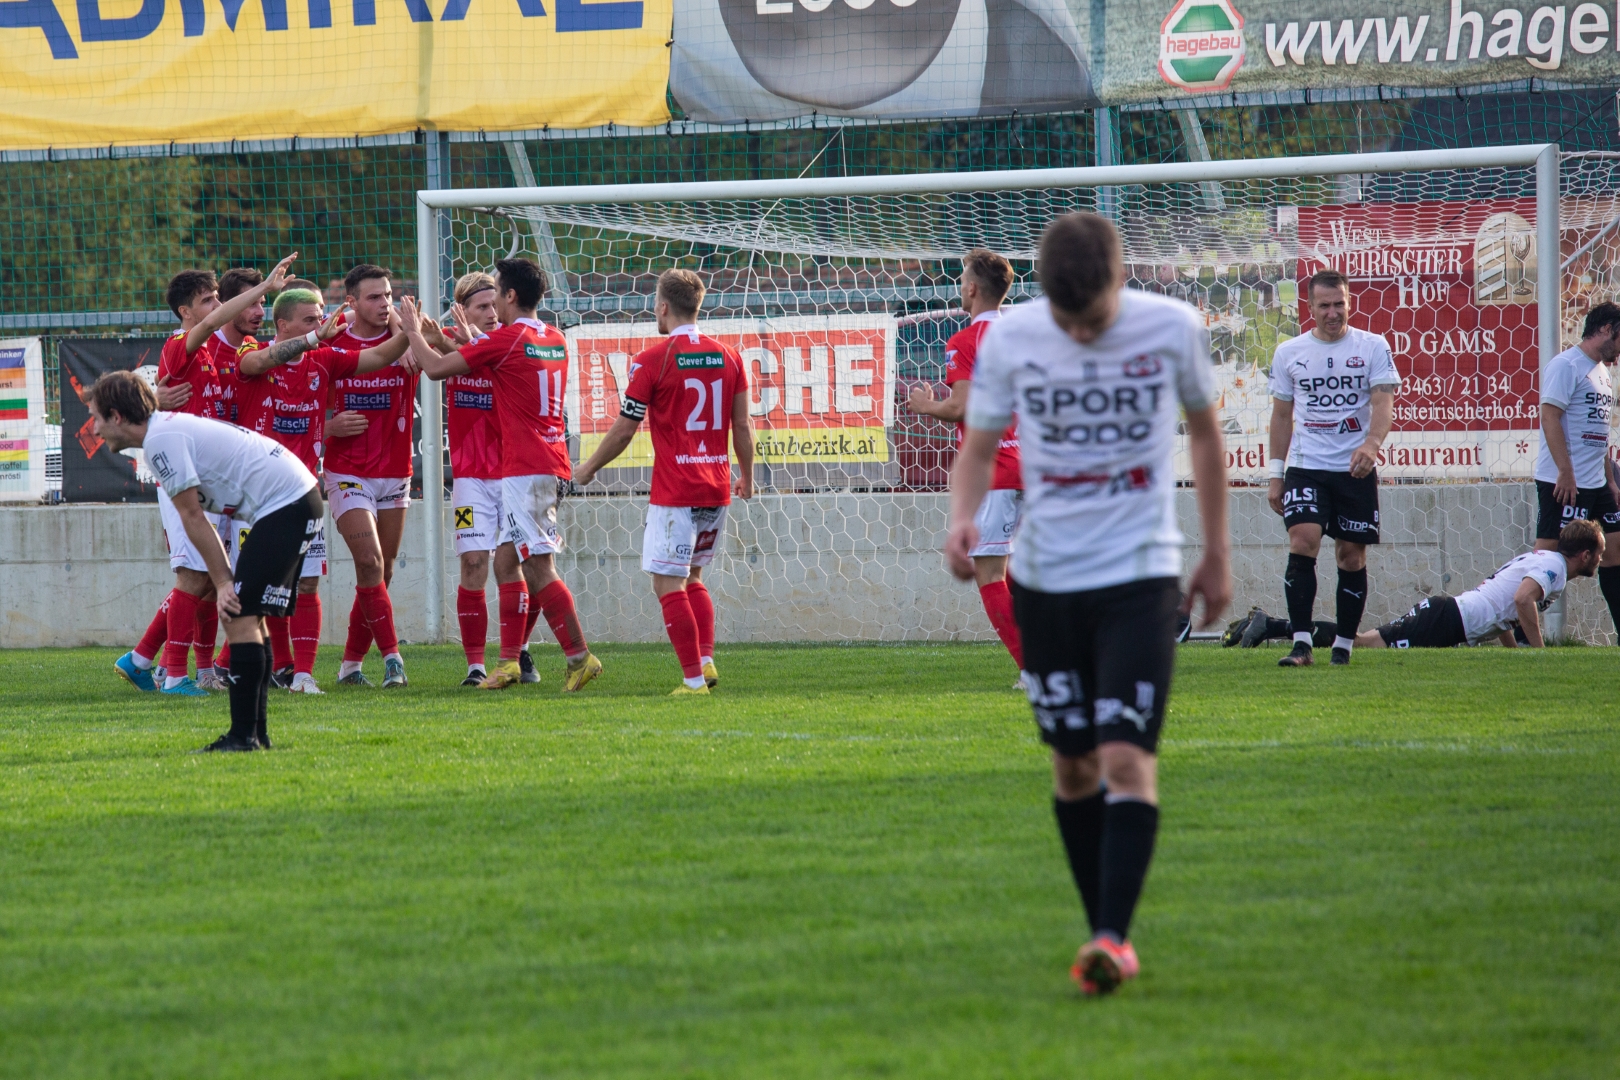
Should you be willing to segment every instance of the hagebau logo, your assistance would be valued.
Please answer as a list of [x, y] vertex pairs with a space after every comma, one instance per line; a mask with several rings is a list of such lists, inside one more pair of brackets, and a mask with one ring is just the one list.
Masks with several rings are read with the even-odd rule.
[[1228, 0], [1180, 0], [1161, 24], [1159, 73], [1166, 82], [1187, 90], [1226, 90], [1245, 60], [1244, 20]]

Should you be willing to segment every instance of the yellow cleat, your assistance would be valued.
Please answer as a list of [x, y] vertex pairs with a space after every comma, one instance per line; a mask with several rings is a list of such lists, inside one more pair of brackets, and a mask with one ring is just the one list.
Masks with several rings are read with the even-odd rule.
[[521, 678], [521, 670], [518, 660], [500, 660], [481, 684], [481, 689], [490, 690], [499, 690], [518, 683]]
[[711, 661], [702, 665], [702, 673], [707, 686], [712, 689], [718, 685], [719, 677], [715, 664]]
[[710, 691], [707, 684], [695, 688], [687, 686], [683, 684], [672, 691], [670, 696], [682, 696], [693, 695], [710, 696]]
[[563, 690], [567, 692], [575, 692], [581, 689], [589, 682], [602, 673], [603, 666], [600, 660], [588, 652], [577, 661], [569, 663], [565, 675]]

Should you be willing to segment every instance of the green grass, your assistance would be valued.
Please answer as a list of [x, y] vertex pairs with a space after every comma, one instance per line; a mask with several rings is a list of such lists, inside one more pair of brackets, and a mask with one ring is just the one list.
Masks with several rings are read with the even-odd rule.
[[676, 671], [666, 648], [606, 648], [607, 676], [576, 698], [559, 694], [552, 656], [545, 686], [491, 694], [460, 690], [457, 649], [408, 649], [412, 688], [271, 699], [275, 752], [220, 758], [188, 754], [224, 728], [226, 704], [140, 696], [112, 676], [110, 650], [0, 653], [0, 1077], [1179, 1077], [1613, 1077], [1620, 1057], [1620, 751], [1613, 649], [1359, 654], [1353, 668], [1278, 671], [1274, 653], [1184, 647], [1162, 758], [1164, 829], [1134, 932], [1145, 975], [1110, 1001], [1081, 1000], [1065, 976], [1083, 925], [1052, 824], [1046, 759], [999, 647], [723, 648], [724, 687], [714, 700], [670, 701]]

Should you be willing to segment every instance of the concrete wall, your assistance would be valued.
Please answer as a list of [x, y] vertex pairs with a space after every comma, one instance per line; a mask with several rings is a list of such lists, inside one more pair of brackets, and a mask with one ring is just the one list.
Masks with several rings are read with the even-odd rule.
[[[706, 575], [717, 606], [721, 641], [818, 640], [992, 640], [975, 588], [947, 577], [938, 554], [948, 511], [944, 494], [830, 494], [765, 496], [734, 507], [725, 552]], [[0, 508], [0, 647], [133, 644], [171, 584], [155, 506], [80, 506]], [[1385, 486], [1381, 491], [1384, 543], [1370, 558], [1373, 588], [1364, 627], [1400, 614], [1425, 595], [1464, 592], [1529, 543], [1534, 521], [1534, 489], [1528, 484]], [[567, 500], [561, 512], [569, 550], [558, 562], [577, 599], [588, 636], [603, 641], [663, 641], [662, 620], [638, 561], [644, 502], [623, 497]], [[1256, 604], [1281, 614], [1281, 575], [1286, 556], [1285, 533], [1258, 490], [1238, 489], [1232, 495], [1237, 614]], [[425, 640], [421, 530], [409, 522], [391, 593], [402, 639]], [[323, 586], [326, 642], [339, 644], [344, 636], [355, 583], [340, 540], [328, 522], [332, 575]], [[1569, 590], [1568, 631], [1588, 641], [1613, 642], [1612, 628], [1594, 581], [1581, 581]], [[1188, 563], [1196, 559], [1197, 522], [1193, 492], [1178, 494], [1178, 510], [1190, 540]], [[447, 540], [446, 633], [454, 640], [457, 568]], [[1325, 552], [1319, 564], [1319, 612], [1330, 608], [1333, 584], [1332, 556]]]

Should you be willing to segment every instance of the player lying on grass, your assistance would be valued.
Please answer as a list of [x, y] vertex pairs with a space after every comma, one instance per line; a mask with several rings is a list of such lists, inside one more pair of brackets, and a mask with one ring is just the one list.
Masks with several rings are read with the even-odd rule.
[[[682, 669], [683, 683], [672, 694], [707, 694], [719, 681], [714, 659], [715, 617], [713, 602], [700, 576], [723, 544], [731, 496], [751, 499], [754, 447], [746, 370], [736, 352], [698, 331], [697, 318], [706, 288], [693, 271], [676, 269], [661, 274], [654, 303], [658, 330], [667, 337], [632, 358], [621, 413], [591, 457], [574, 474], [581, 487], [628, 448], [643, 418], [650, 421], [655, 458], [641, 563], [661, 604], [666, 630]], [[739, 476], [732, 480], [730, 447], [735, 447]]]
[[[270, 662], [264, 643], [264, 616], [289, 614], [295, 605], [298, 571], [323, 511], [314, 475], [285, 447], [237, 426], [207, 418], [157, 410], [153, 391], [132, 372], [109, 372], [97, 380], [87, 395], [96, 435], [114, 450], [143, 447], [149, 466], [182, 520], [186, 536], [205, 561], [230, 646], [230, 730], [204, 749], [215, 751], [246, 751], [269, 747], [267, 716]], [[222, 514], [251, 527], [233, 574], [224, 546], [207, 513]]]
[[1539, 648], [1545, 645], [1538, 616], [1563, 592], [1569, 579], [1595, 576], [1607, 545], [1599, 522], [1580, 518], [1564, 526], [1558, 534], [1556, 550], [1533, 549], [1510, 560], [1476, 588], [1456, 597], [1441, 596], [1424, 599], [1401, 619], [1358, 635], [1356, 645], [1368, 648], [1445, 648], [1465, 644], [1478, 644], [1494, 638], [1506, 647], [1516, 647], [1515, 627], [1521, 632], [1528, 647]]
[[[1007, 428], [1016, 418], [1026, 502], [1011, 567], [1015, 613], [1024, 648], [1024, 685], [1043, 739], [1052, 749], [1055, 813], [1072, 874], [1093, 932], [1070, 972], [1086, 994], [1108, 993], [1140, 970], [1127, 933], [1152, 855], [1158, 825], [1156, 748], [1167, 705], [1180, 612], [1204, 598], [1203, 626], [1212, 625], [1231, 599], [1225, 456], [1216, 410], [1217, 392], [1205, 326], [1198, 311], [1181, 302], [1125, 288], [1120, 237], [1106, 217], [1080, 212], [1055, 219], [1040, 240], [1037, 271], [1045, 297], [1016, 307], [993, 325], [981, 344], [966, 416], [967, 433], [952, 475], [951, 525], [945, 552], [951, 572], [964, 581], [973, 579], [978, 509], [992, 482], [996, 452]], [[1182, 536], [1176, 523], [1174, 458], [1178, 412], [1184, 412], [1202, 529], [1203, 558], [1180, 593]]]

